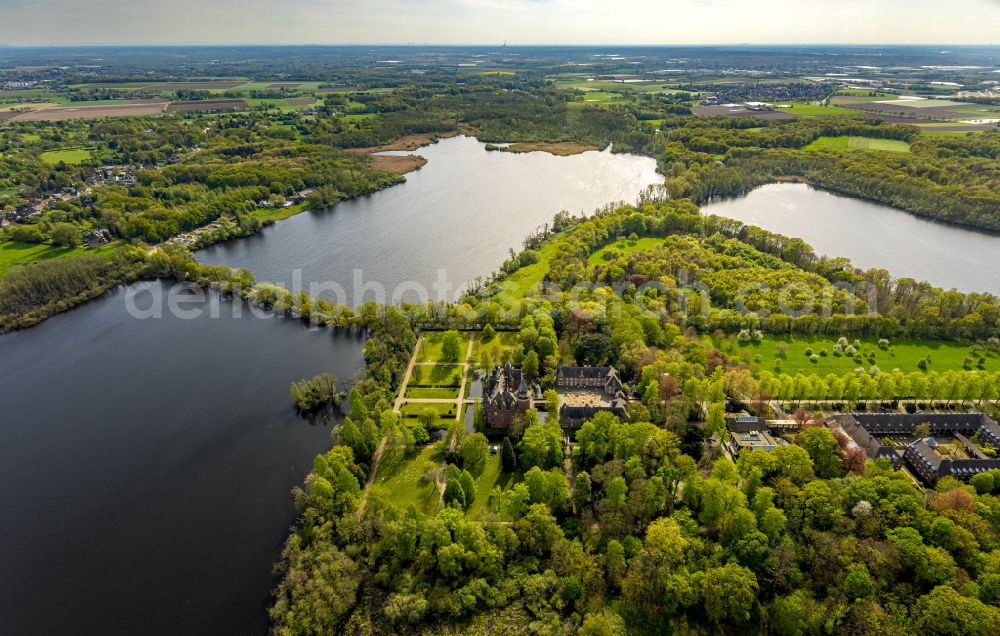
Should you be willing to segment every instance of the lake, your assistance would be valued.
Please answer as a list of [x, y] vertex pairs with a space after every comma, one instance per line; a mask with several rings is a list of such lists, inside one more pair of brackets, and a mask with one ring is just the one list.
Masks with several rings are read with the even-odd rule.
[[780, 183], [763, 186], [741, 197], [713, 202], [702, 207], [702, 212], [731, 218], [788, 236], [800, 238], [815, 248], [816, 254], [849, 257], [856, 266], [864, 268], [885, 268], [896, 278], [905, 277], [928, 281], [936, 286], [968, 292], [987, 292], [1000, 295], [1000, 235], [945, 224], [918, 217], [904, 211], [869, 201], [838, 195], [802, 184]]
[[324, 283], [335, 290], [322, 295], [355, 305], [372, 298], [392, 302], [447, 298], [451, 301], [470, 280], [496, 272], [512, 248], [519, 250], [525, 237], [562, 210], [578, 215], [614, 202], [633, 203], [644, 188], [663, 181], [652, 158], [593, 151], [563, 158], [540, 152], [521, 154], [485, 150], [485, 145], [470, 137], [463, 136], [442, 140], [416, 152], [429, 161], [421, 170], [406, 175], [407, 183], [339, 204], [330, 209], [301, 214], [266, 228], [260, 235], [215, 245], [196, 253], [199, 262], [249, 268], [259, 280], [295, 287], [293, 270], [300, 270], [302, 289], [309, 290], [308, 283]]
[[[0, 336], [0, 402], [4, 407], [0, 451], [0, 606], [3, 634], [74, 633], [133, 634], [261, 634], [267, 630], [266, 606], [275, 581], [271, 573], [294, 517], [291, 488], [302, 484], [316, 454], [330, 448], [329, 425], [313, 425], [293, 413], [289, 383], [327, 371], [349, 380], [363, 365], [360, 336], [310, 330], [296, 321], [252, 318], [243, 304], [213, 300], [222, 318], [179, 319], [166, 310], [162, 319], [138, 320], [126, 310], [126, 291], [121, 291], [24, 331]], [[355, 269], [392, 291], [408, 281], [429, 289], [441, 269], [455, 289], [498, 268], [509, 249], [559, 211], [589, 212], [606, 203], [634, 200], [644, 187], [661, 181], [652, 159], [594, 151], [571, 157], [488, 152], [475, 139], [459, 137], [419, 150], [430, 162], [401, 186], [277, 223], [259, 236], [200, 251], [202, 261], [250, 267], [261, 280], [289, 283], [292, 269], [301, 268], [304, 281], [338, 281], [350, 290]], [[157, 282], [127, 288], [140, 291], [135, 305], [144, 310], [155, 299], [164, 304], [168, 288]], [[243, 307], [243, 317], [232, 317], [233, 306]]]
[[[329, 371], [347, 381], [363, 366], [360, 336], [309, 329], [294, 320], [252, 318], [241, 303], [243, 318], [232, 317], [233, 302], [219, 302], [219, 318], [173, 318], [138, 320], [126, 313], [123, 291], [26, 330], [0, 337], [0, 402], [4, 410], [0, 426], [0, 614], [3, 634], [264, 634], [268, 628], [265, 610], [274, 582], [270, 574], [295, 515], [290, 490], [303, 482], [316, 454], [330, 448], [329, 425], [311, 424], [294, 413], [288, 387], [292, 381]], [[135, 305], [144, 309], [166, 293], [161, 283], [142, 284]]]
[[[292, 412], [289, 383], [327, 370], [346, 380], [362, 367], [361, 337], [308, 329], [296, 321], [232, 316], [233, 303], [215, 300], [222, 317], [135, 319], [126, 311], [125, 293], [121, 291], [26, 331], [0, 336], [0, 402], [4, 407], [0, 453], [0, 607], [4, 634], [99, 632], [109, 634], [262, 634], [267, 628], [265, 609], [274, 581], [270, 575], [294, 515], [290, 490], [303, 482], [315, 455], [329, 447], [329, 426], [310, 424]], [[452, 295], [469, 281], [493, 272], [522, 239], [560, 210], [586, 214], [607, 203], [633, 200], [647, 186], [661, 181], [652, 159], [596, 151], [570, 157], [489, 152], [475, 139], [459, 136], [419, 150], [430, 162], [400, 186], [277, 223], [255, 237], [217, 245], [197, 253], [203, 262], [249, 267], [263, 281], [292, 284], [296, 268], [303, 284], [313, 281], [336, 283], [353, 305], [378, 293], [355, 293], [355, 277], [384, 286], [386, 302], [416, 301], [421, 293]], [[712, 203], [703, 209], [807, 240], [821, 253], [850, 257], [855, 263], [966, 290], [1000, 291], [1000, 239], [995, 236], [930, 222], [889, 207], [834, 195], [799, 184], [774, 184], [740, 198]], [[139, 284], [141, 306], [168, 293], [160, 283]], [[433, 288], [440, 271], [447, 287]]]

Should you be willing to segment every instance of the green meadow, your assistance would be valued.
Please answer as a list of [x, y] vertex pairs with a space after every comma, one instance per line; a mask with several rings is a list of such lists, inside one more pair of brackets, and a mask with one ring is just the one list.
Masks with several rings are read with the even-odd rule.
[[370, 496], [383, 500], [401, 511], [406, 511], [411, 505], [417, 510], [429, 516], [436, 513], [440, 495], [435, 480], [427, 479], [428, 473], [440, 467], [443, 460], [439, 450], [435, 445], [408, 451], [399, 448], [387, 450], [379, 464], [376, 476], [371, 488]]
[[663, 239], [646, 237], [635, 240], [620, 240], [602, 247], [593, 253], [588, 257], [588, 261], [591, 266], [601, 265], [607, 262], [606, 256], [609, 251], [616, 252], [620, 255], [624, 256], [639, 251], [652, 249], [658, 245], [663, 244]]
[[29, 264], [38, 261], [85, 252], [98, 253], [107, 250], [108, 246], [95, 250], [86, 250], [81, 247], [60, 247], [48, 244], [23, 243], [10, 241], [0, 243], [0, 276], [4, 275], [11, 269], [17, 266]]
[[77, 165], [91, 158], [91, 153], [89, 149], [83, 148], [68, 149], [56, 150], [44, 152], [40, 155], [40, 159], [46, 163], [53, 165], [63, 162], [68, 165]]
[[[516, 298], [523, 298], [529, 291], [536, 290], [550, 269], [550, 260], [554, 255], [554, 244], [550, 242], [542, 247], [539, 259], [536, 263], [520, 268], [505, 278], [504, 283], [504, 291]], [[627, 254], [640, 250], [650, 249], [658, 244], [662, 243], [662, 239], [652, 238], [641, 238], [635, 241], [622, 240], [611, 243], [599, 249], [588, 257], [588, 262], [593, 266], [604, 262], [603, 256], [607, 250], [613, 249], [622, 254]]]
[[[1000, 355], [991, 351], [973, 355], [970, 349], [971, 343], [919, 340], [890, 340], [887, 350], [880, 348], [877, 339], [860, 339], [857, 356], [834, 355], [833, 347], [839, 338], [831, 337], [775, 337], [767, 334], [760, 344], [740, 344], [734, 336], [727, 336], [719, 340], [706, 336], [706, 340], [728, 357], [751, 364], [758, 363], [765, 370], [794, 374], [799, 371], [818, 375], [850, 373], [859, 367], [867, 369], [874, 365], [887, 372], [897, 368], [906, 373], [920, 371], [919, 362], [928, 358], [927, 371], [943, 371], [963, 370], [968, 362], [971, 369], [977, 369], [980, 355], [985, 358], [985, 371], [1000, 371]], [[816, 362], [811, 361], [810, 354], [818, 356]], [[847, 338], [852, 345], [855, 339]]]

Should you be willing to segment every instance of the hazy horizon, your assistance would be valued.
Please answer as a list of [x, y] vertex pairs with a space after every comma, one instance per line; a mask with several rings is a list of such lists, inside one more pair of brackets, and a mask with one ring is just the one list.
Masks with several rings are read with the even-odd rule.
[[716, 46], [739, 45], [990, 45], [998, 40], [995, 25], [1000, 23], [1000, 0], [956, 0], [946, 5], [932, 0], [901, 0], [817, 2], [808, 5], [790, 0], [760, 0], [752, 4], [741, 0], [625, 0], [613, 8], [596, 0], [369, 0], [301, 0], [283, 3], [276, 0], [181, 0], [168, 4], [139, 5], [121, 0], [0, 0], [0, 44], [17, 47], [57, 46], [340, 45], [389, 46], [415, 43], [439, 46], [477, 46], [499, 44], [530, 46]]

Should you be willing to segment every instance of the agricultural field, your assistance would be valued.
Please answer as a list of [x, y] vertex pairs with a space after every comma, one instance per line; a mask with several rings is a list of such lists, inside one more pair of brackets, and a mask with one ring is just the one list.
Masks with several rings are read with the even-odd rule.
[[791, 102], [777, 105], [791, 106], [788, 108], [782, 108], [777, 112], [783, 112], [790, 113], [794, 115], [809, 116], [840, 115], [857, 115], [849, 109], [833, 106], [825, 106], [818, 104], [810, 104]]
[[827, 149], [844, 151], [849, 150], [873, 150], [897, 152], [910, 152], [910, 144], [904, 141], [850, 136], [843, 136], [839, 137], [821, 137], [804, 148], [808, 150], [814, 150]]
[[1000, 111], [997, 107], [949, 100], [905, 97], [895, 99], [879, 100], [857, 100], [853, 98], [843, 98], [852, 102], [848, 104], [851, 110], [860, 110], [890, 117], [902, 117], [917, 120], [950, 122], [956, 119], [955, 124], [973, 122], [984, 120], [988, 122], [973, 125], [988, 125], [989, 120], [1000, 119]]
[[308, 98], [250, 98], [243, 100], [249, 107], [262, 106], [266, 106], [275, 108], [282, 112], [291, 112], [305, 110], [315, 106], [317, 102], [315, 98], [306, 97]]
[[166, 92], [172, 92], [182, 90], [224, 91], [233, 89], [246, 84], [246, 81], [241, 79], [226, 79], [222, 80], [204, 80], [169, 82], [156, 83], [145, 85], [144, 89]]
[[219, 110], [241, 109], [249, 107], [247, 101], [241, 99], [238, 100], [198, 101], [186, 102], [172, 102], [166, 106], [167, 112], [199, 112]]
[[558, 80], [553, 83], [555, 87], [564, 89], [588, 91], [624, 91], [669, 93], [682, 92], [665, 83], [656, 81], [645, 81], [625, 82], [605, 80], [572, 79], [574, 80]]
[[59, 106], [36, 104], [30, 104], [34, 107], [45, 106], [39, 109], [19, 114], [12, 118], [13, 121], [58, 121], [82, 119], [94, 119], [106, 117], [135, 116], [153, 115], [162, 113], [167, 105], [167, 101], [140, 101], [142, 102], [107, 105], [74, 106]]
[[346, 114], [339, 117], [340, 120], [346, 122], [358, 122], [370, 119], [378, 118], [378, 115], [373, 113], [353, 113], [351, 114]]
[[84, 148], [76, 148], [74, 149], [68, 149], [49, 151], [45, 152], [40, 155], [40, 159], [46, 163], [53, 165], [63, 162], [68, 165], [77, 165], [91, 158], [91, 154], [90, 149]]
[[919, 98], [897, 98], [889, 101], [898, 102], [890, 105], [895, 106], [905, 106], [909, 108], [945, 108], [968, 107], [974, 106], [970, 104], [950, 100]]
[[874, 91], [870, 89], [843, 89], [838, 91], [832, 100], [836, 101], [839, 96], [844, 96], [856, 98], [864, 98], [871, 101], [880, 100], [887, 100], [898, 99], [898, 96], [892, 93], [887, 93], [878, 91]]
[[92, 82], [70, 85], [69, 88], [78, 89], [139, 89], [154, 85], [157, 82], [151, 82], [135, 81], [133, 82]]
[[964, 136], [972, 134], [977, 134], [985, 130], [981, 128], [977, 129], [973, 129], [966, 127], [961, 127], [951, 128], [953, 127], [936, 128], [928, 127], [932, 125], [918, 125], [918, 127], [924, 129], [922, 134], [944, 136]]
[[[829, 337], [802, 338], [765, 336], [760, 344], [740, 344], [734, 336], [727, 336], [718, 341], [706, 336], [706, 340], [728, 357], [751, 364], [759, 364], [762, 369], [790, 374], [801, 372], [820, 375], [849, 373], [860, 367], [867, 369], [874, 365], [887, 372], [897, 368], [906, 373], [922, 371], [920, 362], [926, 360], [926, 370], [939, 372], [978, 369], [980, 356], [984, 359], [983, 369], [987, 371], [1000, 371], [1000, 354], [992, 352], [971, 353], [971, 343], [903, 340], [890, 341], [886, 349], [880, 347], [877, 339], [860, 339], [856, 357], [843, 352], [839, 357], [833, 352], [838, 338]], [[856, 339], [847, 339], [852, 346]], [[811, 354], [816, 356], [815, 362], [810, 359]]]
[[417, 510], [428, 515], [433, 515], [437, 511], [440, 495], [435, 480], [426, 478], [442, 466], [443, 459], [438, 446], [432, 445], [410, 451], [399, 449], [387, 450], [379, 464], [377, 473], [369, 495], [384, 500], [401, 511], [406, 511], [411, 505]]

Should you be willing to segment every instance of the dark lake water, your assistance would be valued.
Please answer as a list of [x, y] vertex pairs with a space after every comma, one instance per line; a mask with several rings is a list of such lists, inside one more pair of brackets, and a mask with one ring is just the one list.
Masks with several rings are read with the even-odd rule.
[[[120, 292], [21, 332], [0, 337], [0, 634], [263, 634], [267, 628], [265, 609], [274, 583], [270, 575], [294, 515], [290, 489], [302, 483], [316, 454], [329, 448], [329, 426], [306, 422], [292, 411], [289, 383], [327, 370], [348, 381], [362, 365], [360, 337], [308, 329], [296, 321], [231, 316], [232, 303], [220, 303], [220, 318], [172, 318], [136, 320], [125, 311], [124, 293]], [[144, 308], [165, 289], [151, 282], [135, 304]]]
[[[299, 269], [305, 291], [310, 283], [335, 283], [341, 289], [325, 297], [342, 296], [352, 305], [377, 297], [371, 286], [383, 289], [386, 302], [418, 301], [422, 290], [432, 299], [453, 298], [469, 280], [495, 272], [513, 247], [519, 250], [524, 238], [563, 209], [579, 216], [612, 202], [634, 202], [643, 188], [663, 181], [652, 158], [593, 151], [563, 158], [540, 152], [521, 154], [485, 151], [483, 144], [469, 137], [455, 137], [418, 150], [429, 162], [420, 170], [407, 175], [407, 183], [337, 205], [331, 209], [301, 214], [273, 225], [257, 236], [212, 246], [197, 253], [200, 262], [250, 268], [258, 280], [293, 286], [293, 271]], [[435, 286], [439, 277], [450, 287]]]
[[[198, 319], [135, 319], [126, 310], [126, 293], [122, 291], [27, 330], [0, 337], [0, 634], [253, 634], [267, 631], [265, 607], [275, 582], [270, 574], [294, 516], [290, 489], [302, 483], [315, 455], [329, 447], [329, 426], [310, 424], [292, 412], [289, 383], [327, 370], [349, 380], [362, 365], [360, 337], [310, 330], [294, 321], [231, 316], [232, 303], [222, 303], [219, 320], [206, 311]], [[401, 186], [279, 223], [258, 237], [218, 246], [198, 254], [204, 261], [251, 267], [261, 280], [290, 283], [292, 269], [301, 268], [304, 281], [338, 281], [350, 290], [355, 269], [392, 291], [408, 280], [430, 288], [440, 268], [455, 287], [496, 270], [509, 249], [561, 209], [588, 213], [604, 203], [633, 200], [644, 187], [661, 180], [651, 159], [593, 151], [565, 159], [541, 153], [518, 155], [486, 151], [474, 138], [455, 138], [419, 151], [431, 162]], [[140, 308], [167, 294], [162, 284], [141, 284]]]
[[936, 286], [968, 292], [989, 292], [1000, 296], [1000, 235], [939, 223], [918, 217], [898, 209], [868, 201], [838, 195], [801, 184], [782, 183], [763, 186], [742, 197], [712, 203], [702, 207], [703, 212], [729, 217], [788, 236], [801, 238], [814, 247], [817, 254], [848, 257], [860, 268], [886, 268], [894, 276], [928, 281]]

